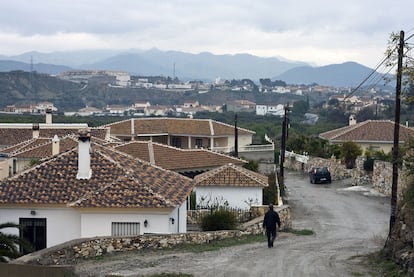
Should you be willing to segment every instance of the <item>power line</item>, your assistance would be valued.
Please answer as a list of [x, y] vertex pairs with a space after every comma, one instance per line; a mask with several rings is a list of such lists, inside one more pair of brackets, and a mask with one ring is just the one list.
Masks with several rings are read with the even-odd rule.
[[375, 74], [380, 67], [388, 60], [389, 56], [387, 56], [377, 65], [375, 69], [373, 69], [369, 75], [354, 89], [346, 96], [345, 95], [344, 100], [348, 98], [354, 94], [354, 93], [360, 89], [363, 84], [367, 82], [370, 77]]
[[[398, 46], [395, 46], [394, 49], [391, 50], [387, 56], [383, 58], [365, 79], [354, 89], [347, 95], [344, 98], [344, 100], [348, 98], [358, 91], [375, 73], [377, 73], [378, 69], [388, 60], [391, 55], [391, 53], [394, 53], [398, 48]], [[404, 40], [404, 42], [408, 40], [414, 36], [414, 34], [413, 34], [408, 37], [408, 38]], [[386, 74], [387, 74], [396, 66], [394, 66], [390, 68]], [[374, 86], [379, 83], [380, 80], [377, 80]], [[414, 29], [414, 28], [412, 29], [413, 31]]]

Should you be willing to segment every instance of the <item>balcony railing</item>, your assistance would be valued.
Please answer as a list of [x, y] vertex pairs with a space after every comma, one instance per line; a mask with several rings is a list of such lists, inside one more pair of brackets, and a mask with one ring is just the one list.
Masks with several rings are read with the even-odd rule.
[[248, 145], [239, 147], [239, 152], [249, 152], [266, 151], [274, 151], [274, 145], [272, 144], [266, 144], [264, 145]]
[[[240, 146], [239, 148], [239, 152], [255, 152], [274, 151], [274, 145], [272, 144], [266, 144], [264, 145], [252, 145]], [[228, 147], [215, 147], [212, 149], [210, 150], [222, 153], [229, 153], [234, 151], [234, 147], [232, 146], [233, 147], [226, 146]]]
[[309, 159], [309, 157], [307, 153], [303, 153], [303, 155], [299, 154], [293, 152], [285, 151], [285, 157], [289, 157], [293, 158], [297, 161], [298, 161], [302, 163], [307, 163]]

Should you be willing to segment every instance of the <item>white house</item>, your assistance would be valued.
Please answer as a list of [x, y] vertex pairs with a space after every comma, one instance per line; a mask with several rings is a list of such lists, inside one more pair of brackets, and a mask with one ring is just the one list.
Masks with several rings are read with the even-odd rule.
[[[166, 118], [160, 117], [154, 118], [134, 118], [109, 124], [104, 127], [110, 128], [111, 135], [125, 141], [136, 140], [149, 140], [184, 149], [207, 148], [214, 151], [228, 153], [234, 150], [235, 142], [235, 135], [234, 126], [209, 119]], [[254, 132], [243, 128], [238, 127], [238, 143], [239, 151], [245, 146], [251, 145]], [[152, 109], [159, 106], [153, 106]]]
[[194, 177], [195, 187], [194, 191], [196, 195], [196, 202], [199, 207], [204, 207], [219, 206], [223, 205], [235, 208], [247, 209], [252, 206], [258, 205], [262, 205], [263, 192], [263, 188], [268, 186], [268, 177], [233, 164], [228, 164], [212, 170], [198, 175]]
[[[186, 200], [193, 188], [193, 180], [171, 171], [165, 170], [115, 150], [90, 142], [90, 133], [84, 132], [79, 134], [79, 143], [78, 147], [53, 157], [44, 162], [17, 175], [0, 182], [0, 223], [10, 222], [19, 223], [27, 228], [19, 234], [34, 245], [35, 251], [74, 239], [98, 236], [132, 236], [147, 233], [186, 233]], [[6, 232], [19, 235], [17, 228], [9, 228]]]
[[256, 107], [256, 115], [266, 115], [267, 113], [267, 105], [263, 104], [257, 104]]
[[284, 105], [280, 104], [271, 105], [265, 104], [257, 104], [256, 107], [256, 115], [263, 115], [270, 114], [274, 115], [283, 116], [284, 114]]

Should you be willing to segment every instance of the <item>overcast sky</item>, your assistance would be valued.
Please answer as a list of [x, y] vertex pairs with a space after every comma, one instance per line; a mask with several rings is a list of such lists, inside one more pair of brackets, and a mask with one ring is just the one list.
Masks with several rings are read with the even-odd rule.
[[345, 1], [329, 0], [198, 0], [15, 0], [2, 0], [0, 4], [0, 55], [15, 55], [30, 51], [45, 52], [90, 49], [144, 49], [157, 48], [161, 50], [175, 50], [193, 53], [208, 52], [215, 54], [226, 54], [247, 53], [264, 57], [281, 57], [291, 60], [303, 61], [318, 65], [355, 61], [373, 68], [383, 57], [390, 34], [402, 30], [406, 31], [406, 37], [414, 32], [414, 0], [393, 1], [377, 0], [349, 0]]

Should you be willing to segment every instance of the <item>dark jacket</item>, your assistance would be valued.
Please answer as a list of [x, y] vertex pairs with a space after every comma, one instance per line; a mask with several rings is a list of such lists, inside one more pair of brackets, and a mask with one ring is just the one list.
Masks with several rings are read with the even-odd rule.
[[263, 228], [266, 228], [266, 230], [276, 230], [276, 222], [280, 228], [280, 218], [278, 214], [278, 213], [273, 210], [268, 210], [265, 215], [264, 217], [263, 224]]

